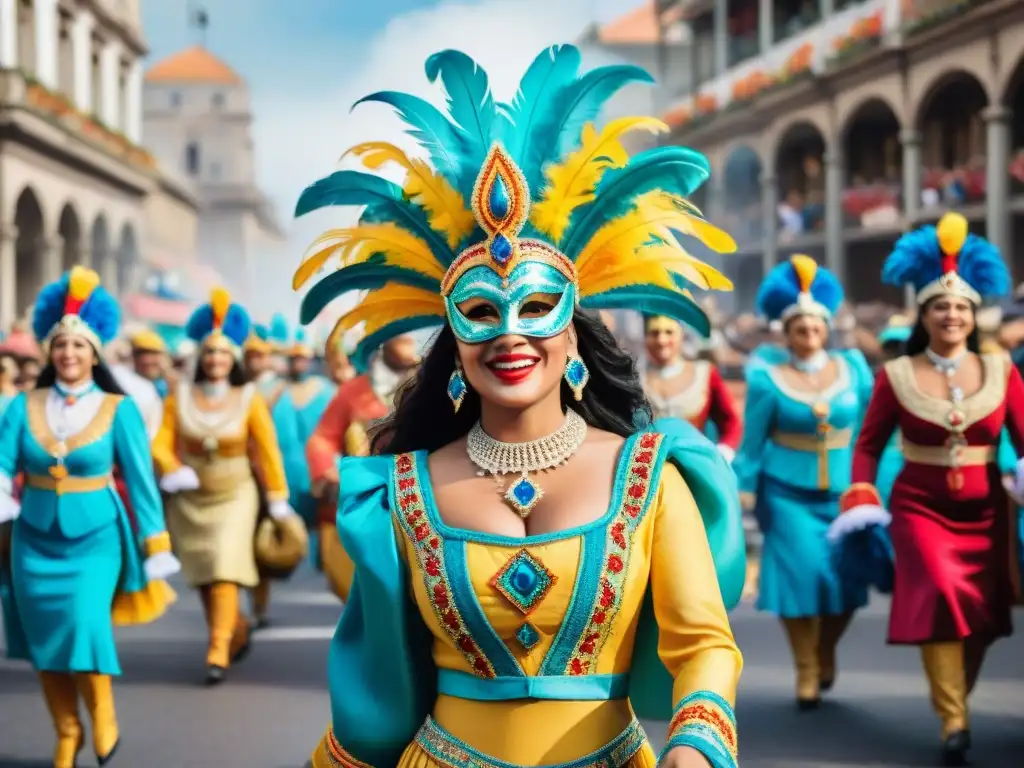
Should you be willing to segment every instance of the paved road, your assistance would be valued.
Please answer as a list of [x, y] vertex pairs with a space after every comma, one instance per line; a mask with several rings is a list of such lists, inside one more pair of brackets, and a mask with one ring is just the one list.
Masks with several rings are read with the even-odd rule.
[[[185, 592], [173, 611], [157, 625], [123, 631], [120, 649], [125, 674], [116, 690], [124, 744], [112, 768], [300, 768], [326, 725], [328, 708], [323, 679], [327, 644], [340, 610], [313, 574], [304, 574], [276, 594], [273, 609], [275, 624], [260, 635], [251, 655], [224, 686], [209, 691], [200, 685], [204, 652], [202, 616], [195, 597]], [[793, 708], [790, 664], [783, 636], [776, 623], [744, 606], [734, 613], [734, 628], [747, 659], [740, 699], [741, 764], [746, 768], [843, 768], [869, 765], [878, 768], [904, 768], [936, 764], [937, 726], [929, 707], [915, 649], [890, 649], [883, 644], [886, 606], [881, 600], [859, 616], [840, 649], [840, 678], [829, 702], [818, 712], [801, 714]], [[1023, 764], [1024, 738], [1024, 638], [1017, 636], [997, 646], [973, 700], [976, 765], [988, 768], [1014, 768]], [[44, 768], [51, 746], [51, 730], [32, 672], [24, 665], [0, 661], [0, 768]], [[647, 723], [647, 730], [654, 742], [662, 740], [665, 724]], [[79, 765], [95, 765], [90, 757]]]

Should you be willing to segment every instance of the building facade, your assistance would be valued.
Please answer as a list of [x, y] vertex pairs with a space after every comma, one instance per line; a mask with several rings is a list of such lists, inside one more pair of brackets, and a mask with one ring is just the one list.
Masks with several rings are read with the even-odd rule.
[[679, 38], [681, 28], [689, 41], [688, 82], [664, 116], [673, 129], [670, 141], [700, 149], [712, 162], [713, 176], [695, 202], [737, 237], [741, 251], [724, 261], [737, 286], [737, 309], [749, 309], [763, 270], [795, 252], [808, 253], [841, 275], [851, 300], [901, 302], [901, 290], [880, 286], [879, 269], [894, 240], [907, 228], [938, 219], [945, 210], [958, 209], [1002, 251], [1018, 281], [1024, 277], [1024, 4], [1016, 0], [818, 0], [812, 3], [764, 0], [658, 0], [660, 37]]
[[250, 302], [256, 297], [256, 281], [262, 259], [284, 238], [268, 200], [256, 183], [251, 101], [247, 84], [233, 69], [199, 45], [155, 64], [145, 75], [143, 122], [148, 144], [164, 166], [188, 180], [196, 191], [201, 208], [198, 226], [198, 248], [201, 261], [217, 271], [241, 302]]
[[153, 158], [141, 145], [142, 56], [146, 53], [137, 0], [0, 0], [0, 328], [5, 328], [29, 310], [40, 287], [74, 264], [93, 265], [116, 295], [128, 292], [137, 280], [144, 238], [143, 202], [159, 184], [159, 173]]

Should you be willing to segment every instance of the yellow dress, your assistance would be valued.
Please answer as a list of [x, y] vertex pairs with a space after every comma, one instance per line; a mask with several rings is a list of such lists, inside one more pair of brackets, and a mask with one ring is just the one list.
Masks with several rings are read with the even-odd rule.
[[270, 414], [265, 402], [252, 384], [231, 388], [224, 402], [215, 410], [204, 409], [196, 398], [194, 385], [183, 383], [165, 401], [163, 423], [152, 445], [154, 460], [162, 476], [175, 471], [184, 464], [193, 468], [200, 479], [200, 489], [171, 495], [166, 502], [166, 518], [175, 553], [181, 561], [184, 575], [191, 587], [226, 582], [253, 588], [259, 581], [253, 546], [259, 508], [258, 492], [249, 458], [251, 444], [258, 458], [269, 501], [287, 501], [288, 494], [282, 458]]
[[[637, 628], [655, 626], [657, 657], [671, 675], [671, 703], [666, 684], [665, 709], [673, 708], [668, 746], [689, 745], [699, 748], [716, 768], [735, 767], [737, 751], [733, 703], [743, 661], [731, 631], [705, 526], [693, 494], [676, 465], [668, 461], [664, 435], [648, 432], [629, 438], [620, 460], [610, 509], [592, 524], [550, 535], [509, 538], [451, 528], [442, 521], [433, 502], [425, 453], [343, 460], [339, 525], [342, 541], [357, 567], [350, 601], [332, 647], [329, 667], [334, 721], [312, 758], [315, 768], [397, 765], [406, 768], [490, 766], [652, 766], [657, 762], [631, 707], [641, 643]], [[702, 457], [713, 463], [714, 447], [704, 441]], [[411, 597], [412, 614], [403, 618], [403, 594]], [[386, 551], [389, 542], [396, 543], [393, 561]], [[724, 493], [729, 493], [728, 474], [722, 474]], [[399, 603], [388, 619], [390, 603]]]

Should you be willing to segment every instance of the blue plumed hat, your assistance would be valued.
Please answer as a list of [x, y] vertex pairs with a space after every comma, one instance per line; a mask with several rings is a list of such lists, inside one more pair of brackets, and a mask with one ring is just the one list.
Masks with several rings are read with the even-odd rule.
[[889, 320], [886, 326], [881, 332], [878, 337], [879, 344], [900, 343], [904, 343], [908, 341], [912, 333], [913, 325], [911, 318], [901, 314], [895, 314]]
[[272, 351], [269, 341], [269, 332], [267, 326], [260, 324], [253, 324], [249, 336], [244, 345], [244, 352], [252, 354], [268, 354]]
[[294, 334], [292, 343], [288, 350], [289, 357], [294, 357], [311, 358], [316, 357], [316, 353], [307, 333], [304, 328], [297, 328]]
[[58, 334], [74, 334], [86, 337], [98, 352], [117, 336], [120, 324], [120, 310], [115, 300], [100, 284], [100, 277], [95, 271], [77, 265], [57, 281], [43, 288], [35, 303], [33, 319], [33, 330], [37, 338], [46, 346]]
[[190, 339], [201, 345], [220, 339], [226, 340], [236, 356], [241, 356], [244, 343], [249, 339], [252, 326], [251, 320], [246, 310], [236, 303], [232, 303], [230, 294], [224, 288], [215, 288], [212, 292], [210, 302], [197, 308], [190, 317], [186, 325], [186, 333]]
[[798, 254], [773, 268], [761, 283], [757, 298], [758, 311], [770, 321], [785, 321], [800, 315], [813, 315], [830, 322], [844, 299], [843, 287], [830, 271], [820, 266], [811, 257]]
[[268, 335], [267, 340], [276, 352], [284, 352], [288, 347], [291, 340], [290, 326], [288, 321], [284, 315], [280, 313], [276, 313], [272, 316], [268, 330]]
[[882, 274], [883, 282], [900, 287], [911, 284], [917, 292], [917, 301], [920, 306], [939, 295], [950, 295], [965, 298], [977, 305], [988, 299], [999, 299], [1009, 295], [1011, 287], [1010, 275], [997, 249], [988, 240], [969, 233], [967, 220], [960, 214], [952, 212], [944, 215], [936, 226], [925, 226], [904, 235], [897, 242], [884, 264]]

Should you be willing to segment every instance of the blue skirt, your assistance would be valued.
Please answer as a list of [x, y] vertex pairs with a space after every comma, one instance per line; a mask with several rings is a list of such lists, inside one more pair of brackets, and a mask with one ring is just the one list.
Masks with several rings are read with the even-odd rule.
[[120, 526], [115, 522], [75, 539], [69, 539], [54, 531], [43, 533], [26, 524], [15, 522], [11, 552], [11, 586], [30, 660], [37, 670], [57, 672], [79, 672], [119, 675], [121, 671], [115, 645], [112, 617], [112, 607], [123, 569], [123, 541]]
[[782, 618], [794, 618], [847, 613], [864, 606], [868, 600], [868, 591], [865, 585], [842, 580], [835, 569], [830, 546], [826, 538], [828, 527], [838, 514], [838, 494], [801, 489], [762, 475], [755, 514], [764, 536], [761, 557], [759, 594], [756, 605], [758, 609], [772, 613]]

